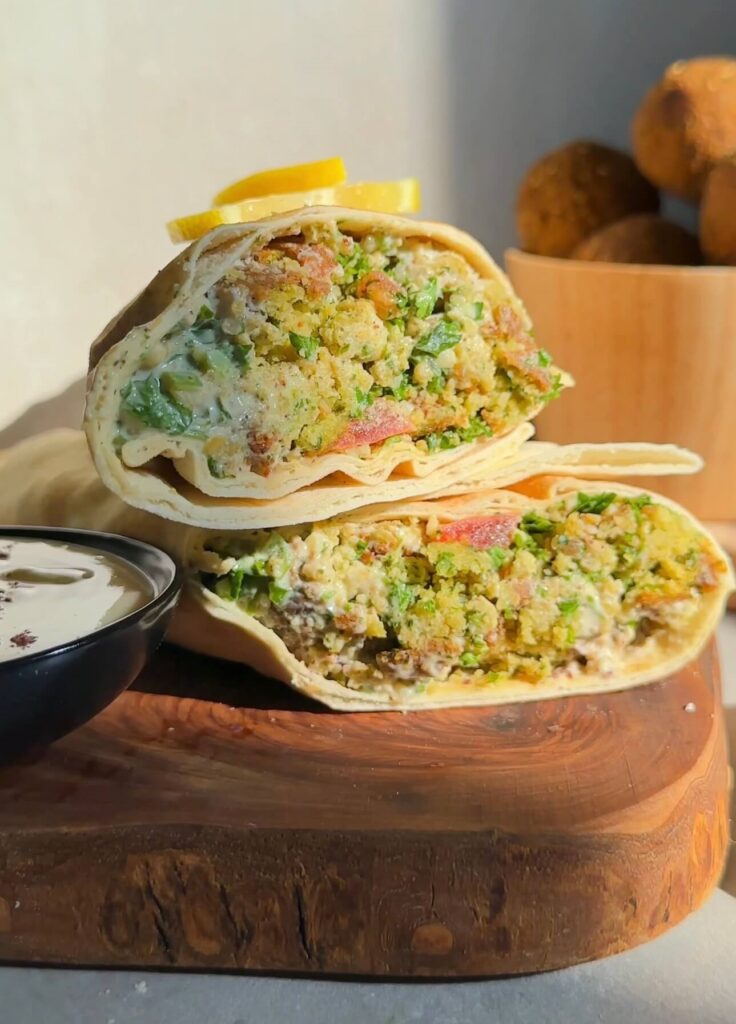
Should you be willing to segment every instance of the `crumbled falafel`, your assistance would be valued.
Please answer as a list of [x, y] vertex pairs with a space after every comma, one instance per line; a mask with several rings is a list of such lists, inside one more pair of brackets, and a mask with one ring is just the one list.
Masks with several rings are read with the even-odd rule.
[[659, 204], [658, 193], [654, 187], [642, 177], [631, 158], [627, 154], [597, 143], [583, 140], [573, 142], [545, 155], [530, 168], [519, 187], [516, 206], [516, 222], [522, 248], [531, 253], [552, 256], [568, 256], [575, 247], [593, 232], [630, 214], [657, 211]]
[[678, 62], [671, 65], [647, 94], [635, 114], [632, 126], [634, 157], [641, 172], [654, 184], [693, 202], [701, 197], [707, 175], [718, 160], [736, 151], [736, 59], [713, 56]]
[[640, 214], [624, 218], [595, 232], [574, 249], [571, 257], [578, 260], [641, 264], [695, 265], [702, 263], [702, 257], [696, 237], [680, 226], [653, 214]]
[[701, 205], [699, 230], [701, 247], [708, 261], [715, 264], [736, 265], [736, 156], [718, 163], [710, 173], [706, 182]]

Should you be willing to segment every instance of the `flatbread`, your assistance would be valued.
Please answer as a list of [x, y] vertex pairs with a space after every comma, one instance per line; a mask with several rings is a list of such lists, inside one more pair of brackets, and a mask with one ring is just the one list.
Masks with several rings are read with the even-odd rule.
[[[404, 710], [477, 704], [484, 705], [553, 698], [567, 694], [590, 694], [633, 687], [676, 672], [696, 656], [716, 626], [734, 582], [729, 560], [715, 541], [690, 514], [670, 500], [653, 494], [657, 501], [684, 515], [706, 539], [714, 558], [724, 566], [717, 589], [703, 595], [701, 611], [687, 636], [675, 635], [667, 647], [644, 648], [634, 653], [623, 671], [613, 676], [556, 677], [537, 684], [510, 682], [477, 690], [446, 690], [443, 683], [423, 694], [410, 694], [403, 700], [388, 700], [384, 695], [353, 691], [312, 671], [290, 653], [280, 638], [233, 603], [222, 600], [191, 577], [168, 638], [190, 650], [246, 664], [337, 710]], [[214, 531], [177, 524], [128, 506], [104, 487], [96, 473], [81, 433], [63, 430], [35, 437], [0, 455], [0, 520], [6, 524], [47, 525], [116, 532], [156, 544], [190, 567]], [[610, 488], [603, 481], [539, 473], [527, 480], [507, 480], [507, 486], [404, 504], [383, 504], [344, 514], [342, 520], [364, 522], [409, 517], [447, 521], [506, 512], [524, 513], [552, 499], [580, 490], [593, 494]], [[558, 466], [571, 473], [576, 458], [596, 474], [645, 465], [644, 472], [679, 461], [694, 465], [679, 449], [661, 451], [654, 446], [618, 447], [598, 446], [599, 463], [595, 462], [596, 446], [542, 446], [536, 468], [556, 460]], [[617, 482], [615, 492], [631, 496], [647, 492]]]
[[[480, 276], [495, 285], [501, 301], [528, 330], [529, 317], [506, 277], [482, 246], [471, 237], [449, 226], [376, 213], [337, 208], [313, 207], [251, 223], [219, 227], [188, 247], [158, 275], [138, 297], [108, 324], [91, 348], [89, 388], [84, 425], [96, 467], [107, 487], [131, 505], [190, 525], [219, 525], [225, 528], [258, 525], [269, 519], [263, 502], [270, 502], [275, 517], [270, 524], [280, 523], [279, 502], [298, 491], [300, 507], [305, 490], [310, 492], [305, 509], [310, 513], [340, 494], [340, 509], [353, 508], [368, 502], [393, 500], [430, 493], [469, 474], [480, 479], [514, 448], [519, 448], [533, 432], [527, 423], [499, 438], [479, 440], [448, 451], [425, 453], [407, 436], [396, 437], [391, 443], [346, 452], [330, 451], [276, 466], [267, 477], [246, 470], [236, 480], [214, 479], [192, 440], [173, 436], [151, 451], [151, 459], [136, 468], [124, 464], [115, 446], [121, 389], [139, 364], [142, 352], [200, 306], [205, 291], [241, 258], [279, 236], [294, 235], [308, 225], [337, 219], [343, 229], [360, 234], [379, 232], [431, 241], [464, 257]], [[563, 373], [561, 383], [568, 386], [573, 380]]]

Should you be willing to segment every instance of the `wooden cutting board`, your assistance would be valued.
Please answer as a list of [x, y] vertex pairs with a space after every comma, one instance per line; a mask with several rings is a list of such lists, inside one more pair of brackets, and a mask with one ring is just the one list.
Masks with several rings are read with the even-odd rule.
[[711, 645], [697, 662], [667, 681], [622, 693], [502, 707], [407, 714], [340, 714], [328, 712], [245, 670], [164, 648], [138, 685], [92, 722], [35, 759], [0, 771], [0, 958], [6, 961], [389, 975], [479, 976], [550, 969], [624, 950], [669, 928], [701, 903], [719, 879], [726, 847], [728, 774], [715, 648]]

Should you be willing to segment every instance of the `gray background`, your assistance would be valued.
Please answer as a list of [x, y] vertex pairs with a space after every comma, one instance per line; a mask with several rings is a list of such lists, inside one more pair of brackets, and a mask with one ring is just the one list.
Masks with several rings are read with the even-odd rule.
[[[576, 137], [596, 138], [624, 148], [629, 148], [629, 121], [642, 96], [669, 63], [687, 56], [733, 52], [736, 47], [736, 4], [729, 0], [459, 0], [442, 4], [447, 27], [448, 81], [453, 99], [449, 141], [455, 159], [451, 219], [479, 235], [496, 254], [515, 241], [511, 204], [518, 183], [527, 166], [539, 155]], [[694, 211], [680, 203], [669, 206], [679, 219], [692, 220]]]

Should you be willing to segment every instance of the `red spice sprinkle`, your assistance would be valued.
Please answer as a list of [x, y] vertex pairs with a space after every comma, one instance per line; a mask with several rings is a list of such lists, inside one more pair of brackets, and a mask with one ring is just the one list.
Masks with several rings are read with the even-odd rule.
[[32, 645], [37, 641], [38, 637], [34, 635], [27, 629], [10, 638], [10, 642], [13, 646], [24, 648]]

